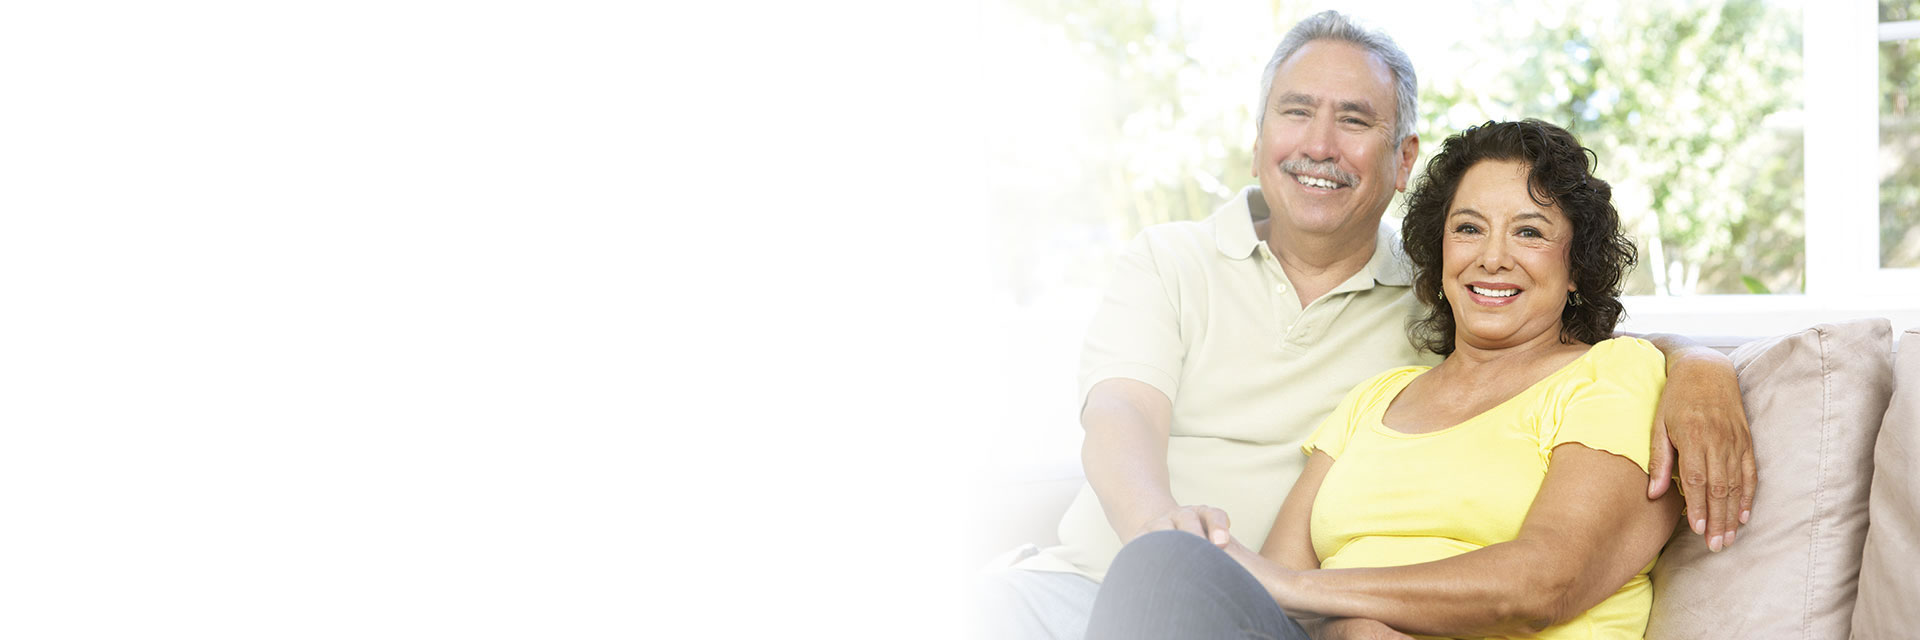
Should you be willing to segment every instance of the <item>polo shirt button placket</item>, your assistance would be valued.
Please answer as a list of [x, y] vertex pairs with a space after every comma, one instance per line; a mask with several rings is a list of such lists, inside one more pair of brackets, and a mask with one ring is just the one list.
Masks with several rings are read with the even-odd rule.
[[1301, 315], [1288, 325], [1287, 338], [1289, 342], [1298, 345], [1304, 345], [1306, 341], [1306, 333], [1312, 328], [1307, 322], [1306, 315], [1316, 306], [1321, 304], [1325, 296], [1320, 300], [1316, 300], [1301, 309]]
[[[1275, 284], [1273, 288], [1275, 295], [1274, 303], [1276, 311], [1286, 308], [1288, 301], [1283, 298], [1289, 291], [1288, 285], [1284, 280]], [[1286, 345], [1290, 340], [1293, 328], [1298, 321], [1296, 317], [1294, 321], [1286, 324], [1279, 341], [1281, 345]]]

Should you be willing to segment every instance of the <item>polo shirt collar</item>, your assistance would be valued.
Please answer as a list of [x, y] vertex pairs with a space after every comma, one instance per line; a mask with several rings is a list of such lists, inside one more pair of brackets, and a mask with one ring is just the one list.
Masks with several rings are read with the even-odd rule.
[[[1269, 212], [1258, 186], [1248, 186], [1216, 210], [1212, 218], [1217, 249], [1228, 258], [1236, 260], [1248, 258], [1255, 254], [1261, 241], [1255, 234], [1253, 226], [1255, 222], [1269, 218]], [[1357, 276], [1365, 276], [1380, 284], [1395, 286], [1411, 286], [1411, 269], [1400, 242], [1398, 220], [1383, 218], [1376, 235], [1376, 247], [1368, 263]]]
[[1258, 186], [1247, 186], [1225, 203], [1212, 215], [1217, 249], [1228, 258], [1236, 260], [1245, 259], [1253, 255], [1261, 242], [1254, 232], [1254, 223], [1268, 218], [1268, 211]]

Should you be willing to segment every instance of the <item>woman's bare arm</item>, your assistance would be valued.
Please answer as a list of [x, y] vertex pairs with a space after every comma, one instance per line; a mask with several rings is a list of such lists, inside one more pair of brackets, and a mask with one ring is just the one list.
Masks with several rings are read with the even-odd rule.
[[1319, 569], [1319, 560], [1311, 544], [1309, 522], [1313, 506], [1321, 485], [1334, 460], [1325, 452], [1316, 450], [1311, 456], [1282, 504], [1268, 537], [1260, 550], [1260, 555], [1289, 569], [1299, 571]]
[[[1516, 539], [1443, 560], [1401, 567], [1302, 571], [1292, 568], [1295, 542], [1270, 539], [1264, 547], [1280, 559], [1263, 557], [1236, 543], [1227, 549], [1256, 575], [1281, 606], [1299, 617], [1356, 617], [1377, 620], [1405, 632], [1438, 635], [1493, 635], [1532, 632], [1571, 619], [1612, 595], [1655, 557], [1674, 528], [1680, 505], [1676, 496], [1647, 500], [1645, 473], [1630, 460], [1572, 442], [1555, 448], [1546, 478]], [[1284, 505], [1274, 535], [1281, 535], [1290, 518]], [[1287, 528], [1284, 535], [1295, 539], [1306, 531], [1303, 525], [1297, 532]]]

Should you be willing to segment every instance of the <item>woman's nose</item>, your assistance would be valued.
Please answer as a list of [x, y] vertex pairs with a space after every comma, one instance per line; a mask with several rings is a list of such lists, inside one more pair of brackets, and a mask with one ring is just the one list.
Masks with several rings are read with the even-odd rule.
[[1483, 269], [1489, 272], [1494, 272], [1510, 267], [1509, 260], [1510, 254], [1504, 242], [1496, 238], [1482, 244], [1479, 262]]

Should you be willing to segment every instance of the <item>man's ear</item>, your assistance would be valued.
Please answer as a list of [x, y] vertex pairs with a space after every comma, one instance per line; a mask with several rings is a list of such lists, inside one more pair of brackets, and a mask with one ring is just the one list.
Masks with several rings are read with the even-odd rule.
[[1248, 167], [1250, 176], [1256, 179], [1259, 177], [1259, 167], [1262, 159], [1261, 144], [1261, 136], [1257, 130], [1252, 146], [1252, 151]]
[[1405, 192], [1408, 186], [1411, 172], [1418, 157], [1419, 139], [1417, 134], [1409, 134], [1401, 143], [1399, 149], [1400, 157], [1395, 190]]

